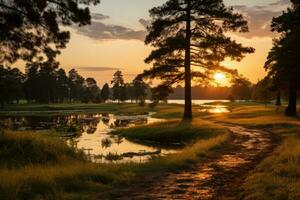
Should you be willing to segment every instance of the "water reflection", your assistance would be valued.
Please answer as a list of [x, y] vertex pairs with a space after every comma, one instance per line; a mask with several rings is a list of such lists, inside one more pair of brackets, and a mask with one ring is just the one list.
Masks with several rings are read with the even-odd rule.
[[9, 117], [4, 117], [0, 118], [5, 127], [9, 129], [22, 131], [29, 130], [56, 130], [61, 136], [66, 138], [68, 144], [84, 151], [88, 154], [91, 160], [95, 162], [126, 162], [130, 161], [139, 162], [143, 162], [148, 160], [155, 156], [161, 156], [172, 153], [177, 152], [177, 150], [173, 148], [169, 149], [165, 148], [160, 149], [152, 146], [144, 145], [129, 141], [122, 137], [109, 134], [114, 129], [152, 123], [162, 121], [162, 120], [151, 117], [151, 115], [127, 116], [121, 116], [110, 114], [79, 114], [81, 115], [58, 116], [43, 116]]
[[205, 112], [218, 114], [219, 113], [229, 113], [230, 111], [228, 107], [227, 106], [219, 105], [202, 105], [200, 109], [200, 112]]

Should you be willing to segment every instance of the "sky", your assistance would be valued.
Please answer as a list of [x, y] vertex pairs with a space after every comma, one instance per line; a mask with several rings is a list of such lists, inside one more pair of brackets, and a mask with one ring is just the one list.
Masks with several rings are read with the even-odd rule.
[[[77, 69], [85, 78], [90, 77], [94, 77], [97, 81], [99, 86], [103, 86], [104, 83], [110, 83], [113, 73], [118, 69], [122, 71], [126, 81], [130, 81], [139, 73], [152, 66], [143, 62], [151, 51], [151, 47], [145, 46], [143, 41], [146, 34], [145, 27], [146, 20], [149, 19], [148, 11], [153, 7], [163, 4], [166, 0], [101, 0], [101, 4], [90, 8], [92, 15], [92, 25], [79, 28], [75, 26], [67, 29], [71, 31], [71, 39], [66, 49], [62, 50], [62, 54], [58, 58], [63, 69], [68, 70], [73, 68]], [[232, 38], [245, 45], [254, 47], [256, 50], [255, 54], [247, 55], [240, 63], [235, 63], [228, 60], [224, 62], [225, 66], [236, 69], [242, 74], [253, 82], [256, 82], [265, 76], [265, 72], [263, 66], [269, 50], [272, 46], [272, 38], [276, 36], [270, 32], [270, 22], [272, 17], [280, 15], [282, 11], [289, 5], [289, 0], [224, 0], [225, 4], [234, 7], [236, 11], [243, 13], [245, 17], [249, 22], [250, 32], [245, 34], [231, 34]]]

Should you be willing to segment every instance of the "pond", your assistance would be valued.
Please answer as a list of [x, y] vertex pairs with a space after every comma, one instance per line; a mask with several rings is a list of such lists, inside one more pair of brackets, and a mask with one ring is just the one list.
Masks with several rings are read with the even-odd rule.
[[126, 116], [122, 115], [104, 114], [98, 113], [100, 114], [84, 114], [61, 116], [31, 116], [1, 117], [0, 119], [5, 126], [7, 128], [20, 131], [33, 130], [54, 130], [59, 133], [61, 137], [65, 138], [68, 144], [84, 151], [88, 154], [90, 159], [94, 162], [144, 162], [154, 157], [161, 156], [177, 152], [178, 148], [173, 147], [169, 148], [160, 148], [150, 145], [139, 144], [128, 140], [119, 136], [114, 136], [109, 133], [118, 128], [132, 127], [138, 125], [149, 124], [162, 121], [162, 119], [153, 118], [151, 113], [148, 115]]

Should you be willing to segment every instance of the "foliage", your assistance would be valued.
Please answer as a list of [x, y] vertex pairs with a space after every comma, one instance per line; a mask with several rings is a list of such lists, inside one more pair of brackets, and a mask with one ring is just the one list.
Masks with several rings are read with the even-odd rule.
[[300, 50], [300, 40], [299, 36], [300, 32], [300, 14], [299, 1], [292, 1], [293, 4], [291, 8], [289, 8], [280, 16], [273, 19], [271, 27], [272, 27], [272, 31], [275, 31], [281, 34], [279, 38], [274, 39], [272, 48], [268, 56], [267, 61], [265, 64], [265, 68], [268, 72], [268, 76], [272, 78], [276, 87], [280, 89], [281, 88], [288, 89], [289, 93], [289, 102], [288, 106], [286, 110], [286, 115], [291, 116], [296, 115], [296, 111], [297, 93], [299, 90], [300, 83], [298, 75], [300, 74], [299, 59], [298, 53]]
[[51, 60], [55, 58], [56, 55], [60, 53], [60, 49], [65, 48], [70, 38], [70, 33], [67, 31], [61, 30], [60, 25], [67, 26], [78, 24], [80, 26], [86, 25], [90, 23], [91, 18], [89, 10], [87, 6], [91, 4], [98, 4], [99, 0], [67, 0], [33, 0], [29, 1], [9, 0], [0, 0], [0, 64], [6, 63], [9, 64], [14, 62], [19, 59], [31, 62], [45, 60], [46, 57]]
[[196, 81], [202, 83], [211, 77], [213, 71], [222, 71], [227, 72], [233, 72], [219, 64], [227, 57], [239, 61], [243, 58], [246, 53], [252, 53], [254, 48], [244, 47], [223, 34], [228, 31], [236, 31], [245, 32], [248, 30], [247, 23], [240, 14], [234, 13], [232, 8], [226, 8], [223, 1], [217, 0], [210, 1], [202, 0], [189, 0], [183, 1], [173, 0], [169, 0], [161, 6], [151, 9], [150, 14], [152, 18], [151, 24], [148, 28], [149, 32], [144, 43], [152, 45], [155, 48], [145, 60], [146, 63], [153, 63], [153, 67], [142, 74], [143, 77], [152, 79], [157, 78], [162, 80], [162, 85], [170, 86], [185, 81], [186, 90], [185, 117], [190, 118], [192, 114], [191, 111], [191, 78]]
[[252, 84], [248, 79], [241, 77], [235, 77], [232, 81], [231, 92], [230, 96], [234, 99], [245, 100], [249, 100], [251, 99], [252, 91]]
[[6, 103], [11, 103], [15, 100], [19, 101], [22, 98], [23, 94], [23, 89], [24, 75], [19, 69], [15, 68], [4, 68], [4, 67], [0, 65], [0, 103], [3, 108], [5, 102]]
[[111, 82], [112, 86], [113, 94], [112, 93], [113, 100], [123, 101], [126, 100], [126, 88], [122, 73], [120, 70], [119, 70], [115, 72], [113, 76], [113, 80]]
[[102, 101], [106, 102], [109, 98], [110, 97], [110, 93], [109, 86], [106, 82], [106, 85], [105, 83], [101, 91], [101, 97]]

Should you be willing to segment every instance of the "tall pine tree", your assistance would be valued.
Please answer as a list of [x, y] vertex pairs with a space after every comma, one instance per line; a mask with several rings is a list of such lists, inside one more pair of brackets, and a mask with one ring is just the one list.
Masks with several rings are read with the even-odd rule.
[[145, 60], [146, 63], [153, 63], [153, 67], [142, 74], [143, 77], [152, 79], [157, 78], [163, 81], [161, 84], [169, 87], [174, 84], [185, 82], [185, 104], [184, 119], [192, 119], [191, 83], [193, 79], [201, 82], [210, 77], [213, 71], [217, 71], [231, 72], [220, 64], [227, 56], [233, 60], [240, 61], [246, 53], [252, 53], [254, 48], [244, 47], [223, 34], [228, 31], [237, 31], [244, 32], [248, 31], [247, 23], [241, 14], [234, 13], [233, 8], [226, 8], [222, 0], [168, 0], [164, 5], [150, 9], [150, 15], [152, 19], [151, 25], [147, 28], [149, 32], [144, 43], [149, 44], [155, 48]]

